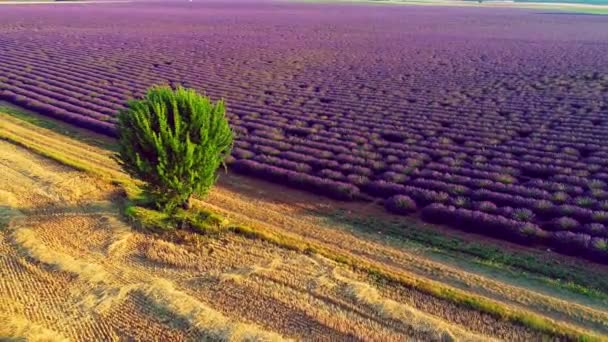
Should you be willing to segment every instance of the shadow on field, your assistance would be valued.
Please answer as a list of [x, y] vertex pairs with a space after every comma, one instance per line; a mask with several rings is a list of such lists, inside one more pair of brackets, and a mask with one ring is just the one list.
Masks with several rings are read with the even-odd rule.
[[16, 209], [8, 205], [0, 205], [0, 230], [7, 228], [13, 217], [15, 215]]

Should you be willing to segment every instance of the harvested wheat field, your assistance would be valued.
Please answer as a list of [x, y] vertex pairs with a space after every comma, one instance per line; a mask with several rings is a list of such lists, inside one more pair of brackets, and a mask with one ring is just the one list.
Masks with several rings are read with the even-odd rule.
[[[208, 198], [195, 204], [270, 236], [281, 236], [280, 241], [230, 232], [218, 235], [202, 235], [184, 231], [157, 234], [132, 228], [121, 216], [121, 200], [124, 192], [115, 180], [127, 178], [112, 161], [109, 150], [50, 131], [5, 114], [0, 115], [0, 247], [0, 336], [34, 341], [149, 340], [171, 341], [208, 339], [215, 340], [461, 340], [465, 341], [571, 339], [583, 336], [600, 340], [608, 331], [607, 299], [598, 294], [594, 298], [525, 278], [510, 277], [460, 262], [456, 257], [437, 258], [424, 249], [377, 232], [388, 215], [368, 204], [341, 204], [296, 191], [285, 197], [282, 188], [228, 173]], [[330, 220], [322, 213], [331, 205], [340, 207], [343, 213], [362, 212], [378, 218], [367, 233], [349, 229], [346, 221]], [[95, 173], [83, 171], [95, 165]], [[304, 249], [292, 245], [306, 245]]]

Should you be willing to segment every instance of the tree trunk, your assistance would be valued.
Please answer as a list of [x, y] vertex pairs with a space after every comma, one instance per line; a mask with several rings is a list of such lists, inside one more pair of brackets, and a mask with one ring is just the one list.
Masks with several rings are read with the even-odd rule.
[[184, 210], [188, 210], [190, 209], [192, 205], [191, 204], [191, 196], [190, 194], [184, 202], [183, 201], [182, 207]]

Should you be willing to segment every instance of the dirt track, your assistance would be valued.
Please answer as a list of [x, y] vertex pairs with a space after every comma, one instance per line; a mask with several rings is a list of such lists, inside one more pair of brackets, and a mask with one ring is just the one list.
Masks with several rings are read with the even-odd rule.
[[[234, 235], [228, 235], [218, 239], [183, 233], [170, 242], [134, 231], [121, 221], [112, 199], [116, 189], [104, 181], [64, 166], [10, 143], [0, 140], [0, 287], [0, 336], [80, 340], [187, 340], [207, 338], [240, 340], [250, 336], [266, 340], [288, 338], [327, 339], [402, 340], [408, 338], [438, 340], [450, 337], [461, 340], [529, 340], [541, 337], [526, 329], [409, 289], [370, 282], [368, 277], [348, 270], [322, 257], [305, 255]], [[514, 305], [585, 327], [601, 327], [608, 314], [603, 308], [578, 304], [540, 292], [507, 284], [417, 256], [415, 251], [402, 250], [359, 238], [313, 218], [305, 209], [306, 197], [298, 197], [301, 202], [290, 204], [273, 197], [273, 187], [255, 190], [258, 185], [230, 175], [202, 206], [212, 207], [235, 220], [295, 234], [375, 262], [395, 271], [433, 279]], [[106, 152], [49, 132], [26, 130], [7, 117], [2, 126], [2, 132], [29, 139], [30, 143], [53, 147], [75, 160], [100, 166], [102, 170], [117, 172]]]

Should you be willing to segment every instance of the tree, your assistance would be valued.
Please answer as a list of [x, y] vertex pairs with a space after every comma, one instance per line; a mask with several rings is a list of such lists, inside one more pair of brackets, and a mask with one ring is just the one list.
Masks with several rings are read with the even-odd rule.
[[161, 209], [170, 212], [181, 206], [187, 210], [190, 206], [191, 195], [205, 196], [217, 179], [216, 171], [230, 153], [233, 142], [233, 133], [226, 118], [224, 101], [212, 103], [209, 98], [199, 95], [193, 90], [180, 87], [174, 90], [167, 86], [155, 86], [150, 89], [142, 99], [129, 101], [126, 109], [120, 111], [118, 117], [119, 147], [117, 159], [123, 168], [133, 177], [143, 181], [145, 194]]

